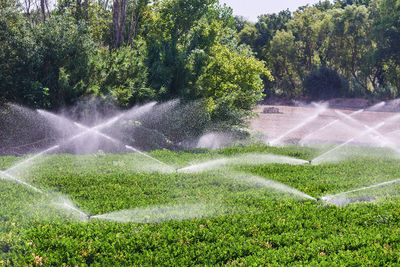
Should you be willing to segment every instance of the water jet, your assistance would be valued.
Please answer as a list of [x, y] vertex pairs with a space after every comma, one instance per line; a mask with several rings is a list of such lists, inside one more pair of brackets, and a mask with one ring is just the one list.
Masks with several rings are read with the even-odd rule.
[[326, 158], [327, 156], [331, 154], [335, 151], [341, 148], [359, 138], [367, 134], [380, 128], [384, 125], [385, 125], [385, 122], [381, 122], [383, 123], [380, 123], [374, 127], [369, 129], [355, 137], [353, 137], [342, 143], [343, 144], [338, 145], [324, 153], [319, 156], [315, 158], [310, 162], [313, 164], [320, 164], [322, 159]]
[[277, 137], [271, 141], [268, 142], [269, 145], [273, 146], [278, 144], [286, 137], [292, 133], [304, 127], [312, 122], [317, 119], [320, 115], [321, 114], [326, 111], [327, 107], [327, 105], [321, 105], [313, 102], [312, 105], [313, 107], [317, 109], [316, 114], [311, 116], [307, 118], [302, 122], [298, 124], [284, 133]]
[[[339, 122], [341, 121], [338, 119], [336, 119], [334, 120], [322, 127], [316, 130], [301, 138], [299, 142], [299, 145], [303, 145], [305, 144], [305, 140], [309, 139], [312, 136], [316, 135], [317, 133], [322, 131], [328, 128], [333, 126]], [[364, 112], [364, 109], [360, 109], [348, 115], [350, 117], [354, 116], [360, 113]]]

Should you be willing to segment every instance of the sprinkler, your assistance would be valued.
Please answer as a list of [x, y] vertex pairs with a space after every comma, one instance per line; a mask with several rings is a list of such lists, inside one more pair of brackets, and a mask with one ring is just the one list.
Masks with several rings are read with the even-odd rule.
[[88, 214], [87, 215], [87, 219], [89, 222], [92, 216], [90, 213]]

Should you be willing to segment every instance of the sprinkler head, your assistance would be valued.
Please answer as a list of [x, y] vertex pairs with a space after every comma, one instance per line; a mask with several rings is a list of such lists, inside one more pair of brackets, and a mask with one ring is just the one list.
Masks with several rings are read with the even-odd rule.
[[311, 164], [312, 166], [312, 160], [311, 160], [308, 162], [310, 166]]
[[322, 196], [315, 199], [317, 200], [315, 201], [320, 202], [326, 204], [327, 204], [331, 203], [329, 201], [329, 197], [325, 196]]
[[89, 221], [91, 219], [92, 215], [90, 214], [91, 213], [87, 214], [87, 220]]

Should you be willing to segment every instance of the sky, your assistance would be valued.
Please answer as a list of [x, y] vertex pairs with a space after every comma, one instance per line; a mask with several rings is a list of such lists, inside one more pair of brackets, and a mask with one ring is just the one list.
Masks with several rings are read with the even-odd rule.
[[290, 11], [295, 11], [299, 6], [303, 6], [309, 4], [313, 4], [319, 2], [319, 0], [220, 0], [220, 4], [226, 4], [232, 8], [234, 15], [240, 15], [244, 17], [253, 22], [257, 22], [257, 16], [262, 14], [273, 13], [278, 13], [278, 12], [289, 8]]

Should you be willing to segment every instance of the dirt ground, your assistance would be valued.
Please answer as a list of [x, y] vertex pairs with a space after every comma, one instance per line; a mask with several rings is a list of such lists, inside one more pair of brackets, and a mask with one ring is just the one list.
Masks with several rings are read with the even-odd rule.
[[[400, 138], [400, 113], [365, 110], [361, 110], [362, 106], [356, 106], [352, 108], [325, 108], [315, 105], [301, 106], [269, 105], [259, 105], [256, 111], [259, 116], [252, 120], [251, 127], [253, 131], [261, 133], [266, 136], [266, 142], [274, 144], [289, 143], [299, 143], [303, 144], [310, 143], [340, 143], [348, 141], [355, 143], [365, 143], [373, 145], [381, 145], [385, 142], [391, 142], [396, 143]], [[264, 108], [276, 108], [279, 113], [264, 113]], [[347, 117], [342, 114], [351, 115]]]

